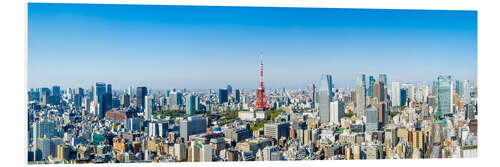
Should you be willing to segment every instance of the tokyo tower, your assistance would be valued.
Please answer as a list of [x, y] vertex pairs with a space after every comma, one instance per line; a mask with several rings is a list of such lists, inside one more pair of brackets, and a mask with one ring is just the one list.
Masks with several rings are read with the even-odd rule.
[[265, 94], [263, 79], [263, 68], [262, 51], [260, 54], [260, 80], [259, 87], [257, 93], [257, 100], [255, 106], [255, 110], [260, 111], [265, 111], [268, 109], [268, 105], [267, 100]]

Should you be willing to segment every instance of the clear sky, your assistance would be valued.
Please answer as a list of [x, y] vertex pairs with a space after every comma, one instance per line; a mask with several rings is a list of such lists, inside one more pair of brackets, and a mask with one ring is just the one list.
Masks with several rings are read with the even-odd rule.
[[144, 85], [153, 88], [223, 88], [229, 83], [235, 88], [258, 88], [259, 51], [263, 52], [265, 86], [269, 88], [302, 88], [313, 82], [318, 83], [322, 73], [331, 73], [335, 87], [353, 87], [356, 75], [362, 73], [375, 76], [378, 81], [378, 73], [387, 73], [389, 81], [412, 82], [433, 80], [440, 74], [452, 75], [454, 79], [475, 81], [477, 74], [477, 11], [402, 10], [383, 10], [316, 8], [211, 7], [193, 6], [107, 5], [69, 4], [51, 4], [29, 3], [28, 8], [28, 87], [49, 87], [56, 84], [64, 88], [81, 86], [86, 88], [98, 81], [110, 83], [116, 88]]

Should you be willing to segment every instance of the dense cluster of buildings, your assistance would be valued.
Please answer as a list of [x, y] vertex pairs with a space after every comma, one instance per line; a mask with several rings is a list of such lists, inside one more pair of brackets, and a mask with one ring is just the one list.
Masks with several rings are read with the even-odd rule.
[[[170, 90], [150, 89], [142, 86], [125, 90], [114, 90], [109, 83], [97, 82], [89, 88], [68, 88], [63, 91], [59, 85], [48, 88], [31, 88], [28, 92], [27, 112], [28, 116], [28, 161], [33, 164], [50, 163], [101, 163], [242, 161], [318, 160], [359, 159], [408, 159], [431, 158], [468, 158], [477, 156], [477, 88], [469, 81], [454, 80], [449, 76], [439, 76], [431, 83], [409, 83], [393, 82], [389, 84], [385, 74], [380, 74], [378, 78], [360, 73], [356, 78], [356, 85], [353, 89], [335, 88], [332, 75], [325, 74], [320, 77], [319, 87], [313, 84], [303, 89], [268, 89], [264, 92], [263, 86], [257, 90], [233, 89], [229, 84], [226, 88], [199, 90], [175, 89]], [[227, 114], [233, 112], [238, 114]]]

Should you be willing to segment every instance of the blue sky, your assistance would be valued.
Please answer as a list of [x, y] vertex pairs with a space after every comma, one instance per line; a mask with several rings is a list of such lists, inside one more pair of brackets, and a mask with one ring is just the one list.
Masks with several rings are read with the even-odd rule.
[[265, 86], [269, 88], [302, 88], [313, 82], [318, 83], [322, 73], [331, 73], [335, 87], [353, 87], [356, 74], [363, 73], [368, 75], [388, 74], [388, 81], [412, 82], [433, 80], [440, 74], [452, 75], [454, 79], [475, 80], [477, 76], [477, 11], [402, 10], [340, 9], [324, 8], [284, 8], [180, 6], [124, 5], [58, 4], [29, 3], [28, 8], [28, 87], [47, 87], [57, 84], [63, 87], [88, 87], [98, 81], [110, 82], [115, 89], [143, 85], [154, 88], [215, 88], [224, 87], [229, 83], [235, 88], [256, 88], [258, 84], [258, 72], [259, 52], [263, 51]]

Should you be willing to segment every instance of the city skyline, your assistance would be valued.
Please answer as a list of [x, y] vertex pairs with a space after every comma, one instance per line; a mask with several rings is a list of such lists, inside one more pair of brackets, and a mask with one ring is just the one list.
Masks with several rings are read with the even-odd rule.
[[476, 39], [477, 23], [477, 11], [351, 9], [236, 7], [126, 5], [63, 4], [28, 3], [28, 86], [25, 110], [27, 117], [26, 154], [28, 164], [161, 163], [175, 162], [282, 161], [467, 158], [478, 158], [478, 103]]
[[[263, 50], [266, 88], [302, 88], [312, 83], [318, 84], [321, 74], [331, 74], [335, 87], [355, 88], [355, 75], [360, 73], [376, 76], [381, 73], [387, 74], [389, 83], [393, 81], [405, 82], [432, 81], [440, 74], [452, 75], [453, 79], [475, 81], [477, 77], [476, 11], [388, 10], [358, 9], [231, 7], [128, 5], [39, 4], [31, 2], [28, 6], [28, 88], [58, 85], [73, 87], [87, 87], [98, 81], [111, 82], [116, 89], [143, 85], [154, 88], [219, 88], [229, 84], [239, 88], [257, 88], [259, 52]], [[193, 13], [186, 9], [196, 9]]]

